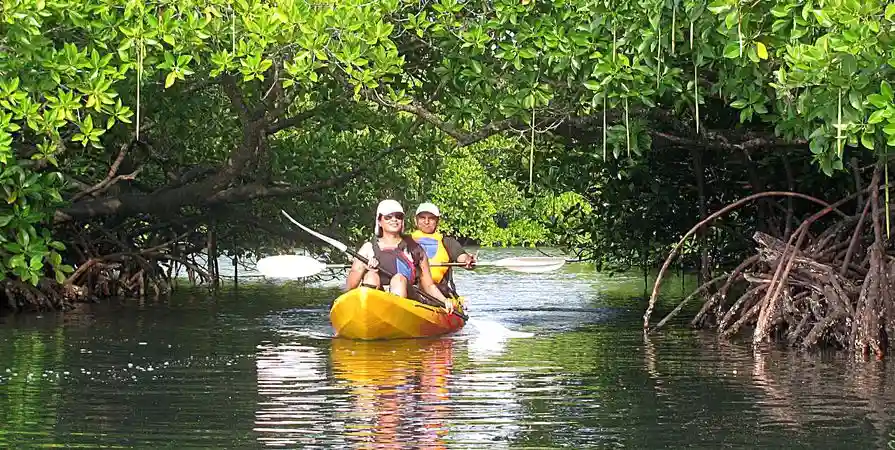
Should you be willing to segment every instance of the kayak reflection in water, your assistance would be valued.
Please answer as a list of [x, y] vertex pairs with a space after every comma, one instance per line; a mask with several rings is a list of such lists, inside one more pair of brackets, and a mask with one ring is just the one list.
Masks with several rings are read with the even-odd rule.
[[[420, 245], [409, 236], [403, 235], [404, 225], [404, 208], [395, 200], [388, 199], [380, 202], [377, 208], [374, 226], [375, 235], [359, 249], [358, 253], [368, 259], [368, 265], [355, 258], [346, 280], [346, 287], [349, 291], [361, 285], [386, 291], [404, 297], [419, 300], [418, 296], [408, 288], [418, 283], [422, 291], [443, 302], [445, 308], [449, 313], [453, 311], [454, 303], [448, 300], [438, 288], [432, 278], [431, 271], [425, 251]], [[380, 268], [394, 275], [390, 277], [380, 277]]]
[[447, 385], [452, 366], [453, 341], [449, 339], [428, 340], [416, 339], [381, 341], [362, 341], [333, 339], [331, 356], [333, 376], [337, 379], [348, 383], [356, 403], [350, 415], [363, 423], [349, 423], [354, 432], [348, 432], [348, 438], [356, 442], [353, 448], [413, 448], [444, 449], [447, 427], [449, 395]]
[[[443, 234], [437, 231], [441, 216], [439, 208], [434, 203], [426, 202], [421, 204], [416, 208], [415, 223], [417, 229], [411, 235], [416, 242], [420, 244], [425, 251], [430, 264], [462, 263], [467, 270], [473, 269], [476, 262], [476, 255], [468, 253], [455, 238]], [[431, 269], [431, 275], [438, 288], [446, 297], [459, 297], [453, 279], [453, 272], [450, 266], [433, 267]]]

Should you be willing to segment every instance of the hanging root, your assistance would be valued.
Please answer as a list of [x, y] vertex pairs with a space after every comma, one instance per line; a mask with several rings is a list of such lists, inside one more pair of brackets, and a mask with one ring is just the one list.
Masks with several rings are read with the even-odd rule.
[[[885, 209], [879, 197], [881, 171], [878, 167], [868, 188], [825, 208], [807, 219], [785, 241], [760, 231], [753, 234], [757, 252], [728, 274], [722, 288], [708, 297], [690, 324], [697, 327], [714, 328], [722, 338], [732, 338], [751, 329], [752, 344], [780, 341], [794, 347], [806, 350], [828, 347], [853, 350], [857, 356], [883, 358], [889, 350], [889, 335], [895, 328], [895, 306], [892, 291], [895, 286], [895, 256], [889, 253], [884, 231]], [[808, 234], [808, 228], [827, 213], [866, 192], [870, 192], [858, 214], [831, 221], [819, 234]], [[734, 285], [745, 287], [741, 294], [729, 307], [726, 300], [729, 290]], [[680, 305], [653, 328], [659, 328], [680, 310]], [[706, 289], [703, 285], [693, 296]], [[714, 285], [720, 281], [716, 279], [708, 283]], [[645, 318], [645, 328], [648, 324], [648, 314]]]

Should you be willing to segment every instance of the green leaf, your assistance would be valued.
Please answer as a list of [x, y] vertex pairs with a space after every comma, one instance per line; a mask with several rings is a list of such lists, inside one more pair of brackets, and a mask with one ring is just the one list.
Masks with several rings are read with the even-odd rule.
[[856, 90], [850, 90], [848, 95], [849, 103], [853, 108], [859, 111], [863, 111], [863, 106], [860, 93]]
[[167, 89], [168, 88], [174, 84], [176, 77], [176, 73], [174, 72], [169, 72], [166, 78], [164, 87]]
[[757, 53], [759, 58], [763, 60], [768, 59], [769, 55], [768, 56], [768, 51], [765, 45], [761, 42], [756, 42], [755, 44]]
[[731, 10], [726, 16], [724, 21], [726, 26], [728, 30], [734, 30], [737, 23], [738, 18], [738, 14], [736, 10]]
[[873, 140], [873, 136], [871, 134], [867, 133], [863, 133], [861, 136], [861, 143], [864, 147], [868, 149], [873, 150], [874, 146]]
[[887, 102], [892, 102], [893, 98], [893, 91], [891, 85], [885, 80], [881, 82], [880, 89], [881, 94]]
[[708, 6], [709, 11], [715, 14], [720, 14], [724, 12], [729, 9], [730, 9], [731, 5], [727, 2], [723, 0], [717, 0], [713, 2]]
[[773, 7], [770, 11], [773, 16], [778, 18], [789, 17], [791, 16], [791, 5], [786, 5], [778, 4]]
[[17, 235], [17, 241], [25, 248], [29, 247], [30, 241], [30, 234], [24, 228], [19, 228]]
[[895, 16], [895, 3], [890, 3], [886, 6], [884, 14], [886, 20], [892, 20], [893, 16]]
[[15, 217], [11, 215], [7, 215], [5, 216], [0, 216], [0, 228], [7, 226], [12, 220]]
[[872, 104], [878, 108], [882, 109], [887, 107], [890, 103], [880, 94], [872, 94], [867, 97], [868, 101]]
[[746, 52], [747, 57], [753, 62], [757, 63], [761, 61], [759, 57], [754, 46], [748, 46]]
[[885, 110], [881, 109], [874, 111], [870, 116], [868, 120], [869, 125], [870, 124], [874, 124], [882, 122], [885, 118]]
[[723, 50], [723, 57], [731, 59], [739, 57], [739, 43], [736, 41], [729, 41], [725, 46]]
[[600, 83], [594, 80], [588, 80], [584, 82], [585, 89], [586, 88], [592, 91], [598, 91], [600, 88]]
[[891, 137], [895, 136], [895, 122], [889, 122], [883, 129], [884, 133]]

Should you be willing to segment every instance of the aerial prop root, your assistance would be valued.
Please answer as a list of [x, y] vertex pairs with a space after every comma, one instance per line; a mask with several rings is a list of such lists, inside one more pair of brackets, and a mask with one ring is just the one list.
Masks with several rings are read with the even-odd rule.
[[53, 279], [45, 278], [39, 280], [37, 286], [14, 278], [6, 278], [0, 282], [0, 298], [5, 297], [5, 306], [13, 311], [32, 310], [39, 311], [62, 310], [68, 310], [74, 307], [69, 301], [75, 297], [77, 293], [58, 285]]
[[[732, 338], [747, 327], [752, 327], [752, 344], [761, 344], [779, 339], [794, 347], [805, 350], [829, 346], [853, 350], [857, 356], [882, 358], [887, 354], [890, 343], [888, 337], [895, 328], [895, 304], [891, 293], [895, 283], [895, 257], [888, 253], [882, 222], [885, 212], [879, 201], [880, 179], [878, 169], [868, 187], [833, 204], [804, 220], [786, 241], [761, 232], [755, 232], [756, 252], [728, 274], [722, 288], [707, 298], [690, 325], [715, 328], [722, 338]], [[808, 228], [815, 222], [841, 205], [868, 191], [870, 195], [861, 199], [867, 202], [860, 214], [842, 217], [816, 235], [809, 235]], [[661, 328], [693, 296], [720, 282], [717, 278], [702, 286], [650, 330], [648, 319], [655, 302], [656, 286], [643, 325], [649, 331]], [[745, 284], [744, 293], [728, 307], [726, 298], [733, 283]], [[714, 214], [693, 228], [684, 240], [702, 225], [748, 201], [743, 199]], [[664, 272], [676, 252], [676, 247], [663, 267]]]
[[[805, 199], [819, 204], [829, 208], [831, 205], [819, 199], [808, 195], [795, 192], [783, 191], [768, 191], [750, 195], [728, 205], [716, 212], [710, 215], [695, 225], [675, 244], [662, 266], [655, 281], [647, 309], [643, 317], [643, 326], [645, 330], [650, 331], [649, 320], [650, 316], [655, 306], [663, 278], [668, 269], [684, 242], [704, 226], [709, 224], [716, 219], [752, 201], [767, 197], [795, 197]], [[844, 213], [834, 208], [839, 214], [844, 216]]]

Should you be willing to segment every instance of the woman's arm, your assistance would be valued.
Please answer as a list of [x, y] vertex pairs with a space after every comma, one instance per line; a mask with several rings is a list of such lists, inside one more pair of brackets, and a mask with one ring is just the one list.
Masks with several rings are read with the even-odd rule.
[[443, 302], [448, 312], [453, 312], [453, 302], [443, 295], [434, 282], [431, 276], [430, 267], [427, 259], [422, 259], [420, 262], [420, 286], [423, 291], [428, 294]]
[[[354, 258], [346, 280], [346, 290], [354, 289], [359, 286], [365, 273], [368, 269], [366, 265], [358, 259]], [[372, 264], [371, 265], [375, 267], [377, 262], [373, 257], [372, 246], [368, 241], [357, 252], [362, 256], [366, 257]]]

